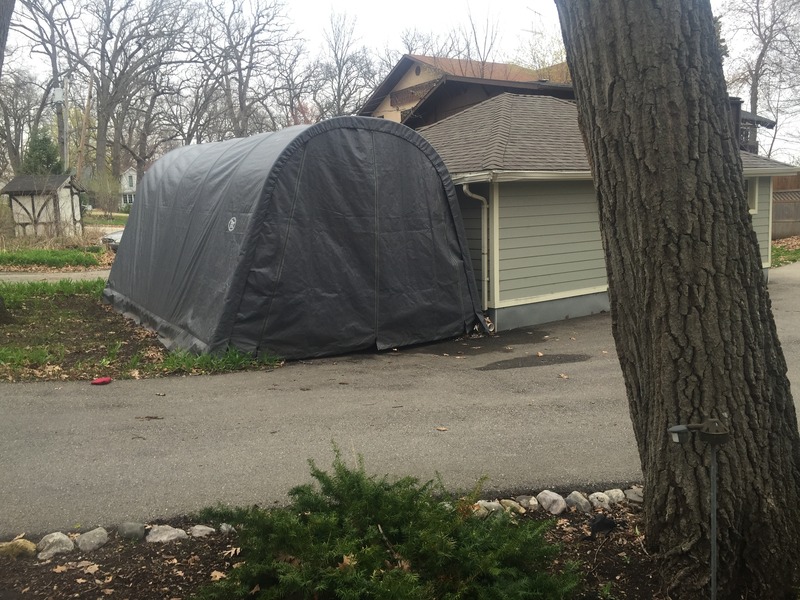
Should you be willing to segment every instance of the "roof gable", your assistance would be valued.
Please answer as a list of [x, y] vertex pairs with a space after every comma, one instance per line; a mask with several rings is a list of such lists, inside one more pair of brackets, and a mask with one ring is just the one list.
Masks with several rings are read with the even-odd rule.
[[425, 64], [449, 75], [474, 78], [508, 81], [535, 81], [537, 77], [535, 71], [514, 64], [489, 62], [458, 58], [431, 57], [422, 55], [405, 55], [414, 61]]

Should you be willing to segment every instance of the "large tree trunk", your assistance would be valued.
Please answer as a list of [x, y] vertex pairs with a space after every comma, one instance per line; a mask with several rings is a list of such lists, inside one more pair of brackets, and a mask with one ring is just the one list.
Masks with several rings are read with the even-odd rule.
[[4, 61], [5, 49], [15, 2], [15, 0], [0, 0], [0, 75], [2, 72], [2, 68]]
[[701, 598], [709, 591], [709, 447], [694, 437], [687, 445], [671, 443], [667, 427], [717, 417], [731, 430], [732, 440], [719, 451], [719, 598], [795, 598], [792, 587], [800, 537], [800, 438], [783, 355], [772, 316], [758, 248], [744, 192], [736, 136], [730, 131], [728, 99], [708, 0], [556, 0], [578, 103], [579, 114], [597, 191], [609, 282], [613, 332], [626, 385], [630, 411], [645, 480], [646, 539], [650, 548], [661, 555], [671, 598]]

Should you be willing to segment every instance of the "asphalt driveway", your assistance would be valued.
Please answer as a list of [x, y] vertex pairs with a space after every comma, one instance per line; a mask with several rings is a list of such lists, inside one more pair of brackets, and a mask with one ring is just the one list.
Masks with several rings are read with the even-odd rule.
[[[489, 477], [484, 489], [508, 492], [537, 492], [546, 487], [586, 489], [641, 479], [620, 371], [611, 339], [609, 315], [598, 315], [484, 338], [446, 342], [393, 352], [361, 354], [293, 363], [271, 372], [116, 382], [102, 388], [82, 383], [0, 384], [0, 537], [115, 524], [123, 520], [170, 516], [217, 503], [270, 505], [285, 502], [289, 488], [308, 481], [307, 458], [329, 466], [334, 441], [348, 458], [363, 455], [367, 470], [376, 474], [413, 475], [425, 480], [440, 474], [450, 488], [470, 488], [482, 476]], [[797, 382], [800, 365], [800, 311], [794, 299], [800, 291], [800, 263], [774, 270], [769, 285], [792, 380]]]

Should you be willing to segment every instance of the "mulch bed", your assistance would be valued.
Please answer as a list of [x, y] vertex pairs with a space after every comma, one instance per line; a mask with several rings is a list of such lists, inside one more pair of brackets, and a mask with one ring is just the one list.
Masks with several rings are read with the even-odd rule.
[[[75, 552], [43, 562], [33, 559], [10, 559], [0, 557], [0, 600], [79, 598], [133, 600], [166, 600], [190, 598], [199, 588], [223, 576], [248, 558], [245, 553], [238, 554], [237, 534], [219, 534], [167, 543], [135, 543], [117, 538], [111, 530], [109, 544], [94, 552], [86, 554]], [[585, 585], [578, 599], [611, 598], [621, 600], [666, 599], [659, 587], [656, 560], [645, 552], [641, 521], [641, 510], [634, 506], [618, 506], [610, 514], [621, 524], [607, 536], [587, 541], [589, 515], [569, 511], [557, 519], [554, 527], [547, 535], [549, 540], [562, 546], [562, 553], [553, 568], [561, 569], [567, 561], [579, 561]], [[187, 529], [196, 522], [186, 516], [153, 522]], [[526, 518], [546, 519], [546, 515], [540, 510]]]

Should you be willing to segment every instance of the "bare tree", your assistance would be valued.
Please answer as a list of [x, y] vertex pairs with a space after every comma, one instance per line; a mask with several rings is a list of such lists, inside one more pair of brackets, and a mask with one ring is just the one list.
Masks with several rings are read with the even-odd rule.
[[0, 83], [0, 137], [9, 164], [15, 173], [20, 169], [25, 144], [32, 132], [38, 130], [41, 124], [46, 105], [48, 86], [36, 80], [32, 73], [22, 70], [7, 69], [5, 75]]
[[708, 598], [710, 550], [708, 447], [702, 436], [686, 444], [673, 444], [667, 430], [672, 425], [718, 419], [730, 431], [731, 441], [719, 447], [719, 600], [794, 598], [800, 535], [800, 436], [784, 360], [771, 311], [757, 239], [748, 210], [737, 141], [730, 131], [730, 108], [709, 0], [673, 0], [668, 2], [556, 0], [573, 78], [580, 121], [596, 187], [608, 276], [613, 330], [645, 482], [646, 543], [657, 554], [670, 599]]
[[[800, 105], [798, 76], [800, 72], [800, 0], [730, 0], [725, 6], [724, 17], [734, 53], [728, 63], [728, 81], [732, 89], [744, 92], [748, 99], [748, 111], [756, 115], [763, 106], [770, 106], [775, 117], [795, 105]], [[755, 127], [753, 127], [751, 143], [755, 143]]]
[[[225, 2], [207, 0], [205, 7], [205, 21], [201, 26], [193, 51], [193, 59], [204, 66], [219, 86], [213, 95], [203, 94], [204, 99], [216, 98], [221, 101], [225, 120], [225, 130], [235, 137], [241, 137], [263, 130], [263, 114], [257, 114], [274, 90], [275, 71], [279, 49], [291, 39], [282, 4], [276, 1], [256, 0], [232, 0]], [[206, 81], [211, 84], [213, 80], [209, 77]]]
[[371, 54], [365, 46], [359, 46], [355, 33], [355, 20], [343, 13], [331, 13], [329, 25], [325, 32], [325, 49], [319, 65], [322, 84], [315, 95], [315, 102], [321, 118], [352, 114], [362, 105], [376, 83], [377, 71]]
[[12, 15], [14, 10], [15, 0], [0, 0], [0, 76], [2, 73], [5, 51]]

